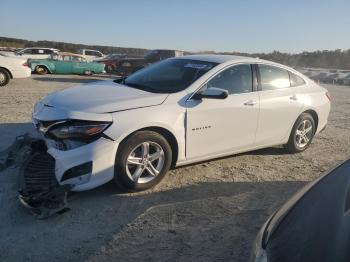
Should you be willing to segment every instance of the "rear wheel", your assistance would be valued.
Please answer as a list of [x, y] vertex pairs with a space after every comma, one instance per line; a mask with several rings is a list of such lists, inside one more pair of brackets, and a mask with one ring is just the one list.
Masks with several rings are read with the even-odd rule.
[[35, 71], [37, 74], [44, 75], [48, 73], [48, 72], [47, 68], [43, 66], [37, 66], [35, 67]]
[[142, 191], [151, 188], [160, 182], [170, 168], [172, 157], [172, 153], [170, 145], [164, 137], [157, 133], [152, 131], [140, 131], [129, 137], [126, 141], [122, 143], [116, 157], [115, 177], [115, 181], [121, 188], [130, 192]]
[[84, 71], [84, 75], [90, 76], [94, 73], [93, 72], [89, 70], [85, 70], [87, 71]]
[[105, 71], [108, 73], [113, 73], [114, 71], [114, 66], [110, 65], [108, 65], [105, 67]]
[[4, 69], [0, 68], [0, 86], [6, 86], [9, 82], [11, 77], [8, 71]]
[[313, 138], [315, 131], [315, 122], [313, 118], [310, 114], [306, 113], [302, 113], [297, 120], [294, 125], [288, 142], [285, 146], [288, 151], [292, 153], [296, 153], [301, 152], [308, 148]]

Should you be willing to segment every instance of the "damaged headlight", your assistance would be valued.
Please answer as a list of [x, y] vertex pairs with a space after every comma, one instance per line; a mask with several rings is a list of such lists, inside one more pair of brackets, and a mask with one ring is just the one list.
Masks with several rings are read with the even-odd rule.
[[48, 130], [48, 135], [55, 137], [59, 139], [81, 139], [94, 137], [100, 134], [109, 127], [111, 123], [109, 122], [86, 122], [80, 121], [78, 122], [67, 122], [63, 124], [55, 126]]

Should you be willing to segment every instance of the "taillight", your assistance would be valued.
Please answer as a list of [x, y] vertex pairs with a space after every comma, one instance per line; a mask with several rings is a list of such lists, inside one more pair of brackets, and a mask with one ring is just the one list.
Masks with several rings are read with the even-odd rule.
[[22, 64], [23, 65], [21, 66], [28, 67], [28, 63], [26, 62]]
[[329, 100], [330, 102], [331, 100], [331, 95], [329, 91], [328, 90], [325, 94]]

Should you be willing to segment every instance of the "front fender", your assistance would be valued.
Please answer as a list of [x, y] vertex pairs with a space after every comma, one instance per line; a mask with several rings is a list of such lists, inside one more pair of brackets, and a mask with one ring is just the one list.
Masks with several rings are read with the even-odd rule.
[[183, 108], [173, 105], [171, 106], [155, 106], [129, 110], [117, 112], [112, 114], [113, 119], [113, 123], [105, 132], [106, 135], [114, 139], [118, 143], [122, 142], [129, 135], [139, 130], [147, 128], [161, 128], [166, 130], [174, 136], [178, 145], [178, 160], [185, 158], [185, 111]]

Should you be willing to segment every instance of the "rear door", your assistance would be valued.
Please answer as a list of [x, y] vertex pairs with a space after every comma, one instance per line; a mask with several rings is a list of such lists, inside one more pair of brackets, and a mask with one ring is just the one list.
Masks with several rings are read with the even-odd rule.
[[71, 57], [68, 55], [62, 55], [59, 60], [55, 60], [55, 72], [57, 73], [64, 74], [68, 74], [72, 73], [72, 64]]
[[252, 147], [254, 143], [259, 111], [259, 98], [258, 93], [253, 90], [253, 72], [250, 64], [241, 64], [232, 66], [220, 72], [207, 82], [203, 88], [210, 88], [214, 87], [224, 89], [228, 91], [229, 95], [226, 99], [205, 99], [199, 100], [191, 99], [186, 102], [187, 112], [186, 139], [186, 155], [187, 159], [192, 159], [209, 156], [219, 155], [225, 153], [247, 149]]
[[291, 87], [289, 72], [283, 68], [272, 65], [264, 64], [257, 64], [258, 71], [260, 110], [256, 139], [256, 144], [259, 146], [263, 146], [276, 145], [286, 141], [284, 140], [289, 137], [289, 133], [303, 107], [303, 103], [298, 98], [296, 90]]
[[77, 74], [83, 74], [88, 71], [94, 72], [92, 65], [92, 63], [88, 63], [86, 59], [81, 57], [75, 56], [77, 57], [73, 57], [72, 66], [72, 73]]

